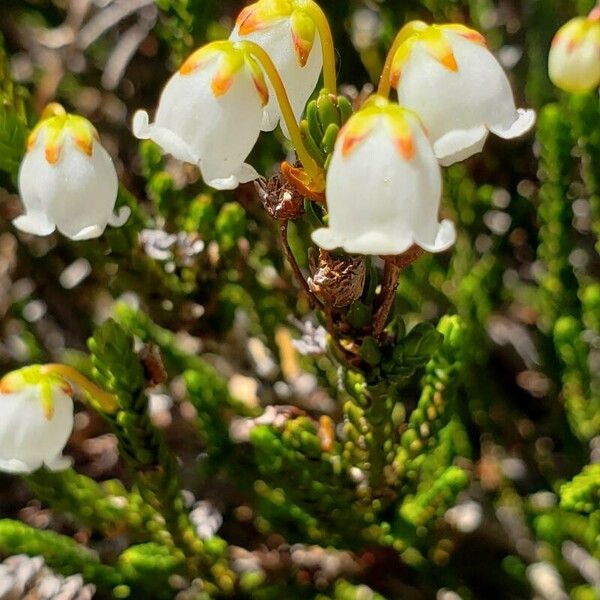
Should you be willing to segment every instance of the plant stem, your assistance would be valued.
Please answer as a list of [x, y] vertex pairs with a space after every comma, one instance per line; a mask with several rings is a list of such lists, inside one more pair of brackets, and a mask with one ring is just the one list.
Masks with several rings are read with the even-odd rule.
[[108, 393], [93, 383], [75, 369], [66, 365], [58, 364], [48, 364], [41, 367], [41, 372], [45, 374], [56, 374], [66, 379], [74, 384], [90, 395], [95, 402], [107, 413], [115, 413], [119, 407], [119, 401], [116, 395]]
[[253, 42], [248, 41], [236, 42], [237, 46], [252, 56], [261, 64], [269, 79], [277, 97], [281, 113], [289, 132], [293, 144], [297, 154], [306, 172], [316, 181], [322, 180], [323, 176], [322, 171], [316, 162], [311, 156], [304, 143], [300, 129], [295, 117], [286, 89], [276, 67], [268, 54], [263, 48]]
[[422, 21], [412, 21], [405, 25], [398, 33], [387, 55], [384, 67], [381, 75], [377, 94], [389, 99], [391, 88], [391, 73], [394, 60], [397, 52], [402, 44], [413, 35], [427, 26]]
[[312, 0], [307, 0], [301, 8], [310, 15], [315, 22], [318, 29], [322, 47], [323, 61], [324, 86], [327, 91], [336, 94], [337, 92], [337, 75], [335, 51], [335, 47], [332, 32], [327, 18], [323, 10], [317, 3]]
[[376, 313], [373, 328], [373, 337], [380, 339], [384, 331], [389, 315], [394, 303], [396, 291], [398, 287], [401, 268], [392, 261], [388, 259], [385, 263], [383, 285], [380, 297], [381, 303]]
[[303, 289], [309, 298], [311, 308], [322, 307], [322, 303], [315, 295], [310, 288], [307, 281], [304, 276], [290, 247], [288, 237], [288, 233], [289, 221], [285, 221], [279, 224], [280, 235], [285, 255], [291, 267], [296, 279]]

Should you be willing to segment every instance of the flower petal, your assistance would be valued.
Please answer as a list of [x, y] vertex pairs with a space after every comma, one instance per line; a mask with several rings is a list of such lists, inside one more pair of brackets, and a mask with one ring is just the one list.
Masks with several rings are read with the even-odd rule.
[[54, 232], [56, 228], [55, 224], [48, 220], [47, 216], [44, 213], [35, 211], [30, 211], [25, 214], [17, 218], [12, 221], [14, 226], [21, 231], [27, 233], [40, 236], [47, 236]]
[[537, 116], [534, 110], [517, 109], [516, 119], [510, 124], [502, 123], [490, 126], [490, 131], [495, 134], [504, 139], [511, 139], [519, 137], [530, 131], [535, 124]]
[[128, 206], [123, 206], [119, 208], [118, 213], [113, 213], [108, 220], [108, 224], [115, 228], [121, 227], [125, 225], [131, 215], [131, 210]]
[[459, 129], [451, 131], [434, 142], [434, 152], [439, 161], [442, 166], [449, 166], [454, 163], [465, 160], [475, 154], [482, 151], [488, 136], [488, 131], [486, 127], [482, 125], [469, 130], [463, 130]]
[[33, 472], [42, 467], [43, 463], [42, 460], [29, 463], [13, 458], [7, 459], [0, 458], [0, 472], [3, 472], [13, 474], [28, 474]]
[[448, 220], [443, 220], [440, 224], [433, 244], [416, 236], [414, 242], [419, 246], [425, 250], [432, 253], [438, 253], [446, 251], [456, 243], [457, 237], [456, 229], [454, 223]]
[[74, 241], [84, 241], [97, 238], [101, 236], [104, 232], [105, 228], [95, 225], [84, 228], [78, 232], [73, 234], [68, 232], [61, 231], [65, 236], [69, 237]]
[[201, 164], [201, 169], [203, 178], [207, 184], [215, 189], [224, 191], [236, 189], [242, 183], [247, 183], [258, 179], [262, 176], [251, 166], [244, 163], [235, 173], [227, 177], [221, 177], [215, 174], [216, 167], [208, 165]]
[[133, 123], [133, 131], [136, 138], [146, 140], [150, 139], [162, 148], [164, 152], [170, 154], [179, 160], [193, 164], [198, 164], [199, 158], [188, 145], [187, 143], [171, 130], [154, 124], [149, 124], [148, 112], [140, 110], [135, 113]]
[[49, 218], [55, 222], [58, 230], [66, 236], [77, 241], [101, 236], [115, 207], [118, 190], [118, 180], [115, 168], [111, 158], [104, 148], [98, 143], [94, 143], [91, 158], [77, 150], [72, 140], [67, 140], [63, 151], [64, 155], [59, 165], [47, 174], [48, 196], [46, 200], [46, 208]]
[[73, 464], [73, 459], [69, 457], [64, 456], [61, 454], [48, 461], [44, 461], [45, 466], [51, 471], [55, 472], [62, 471], [70, 468]]

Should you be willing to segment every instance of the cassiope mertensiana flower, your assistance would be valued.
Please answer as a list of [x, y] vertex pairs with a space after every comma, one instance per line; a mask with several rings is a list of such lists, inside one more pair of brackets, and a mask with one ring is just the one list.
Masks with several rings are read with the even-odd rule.
[[118, 215], [113, 214], [118, 193], [118, 179], [114, 165], [109, 155], [100, 142], [96, 130], [89, 121], [80, 116], [67, 114], [60, 105], [51, 104], [45, 110], [40, 121], [29, 137], [27, 153], [21, 164], [19, 175], [19, 190], [26, 213], [13, 221], [15, 227], [27, 233], [43, 236], [51, 234], [56, 229], [72, 240], [84, 240], [100, 237], [108, 225], [119, 227], [125, 223], [130, 211], [124, 207]]
[[327, 177], [327, 203], [329, 215], [328, 227], [313, 232], [313, 241], [323, 249], [330, 250], [340, 247], [350, 253], [374, 255], [400, 255], [415, 245], [431, 252], [442, 252], [455, 243], [456, 235], [454, 225], [446, 220], [440, 224], [438, 220], [442, 186], [440, 167], [417, 115], [379, 96], [374, 96], [348, 122], [339, 134]]
[[[323, 66], [321, 39], [314, 19], [310, 12], [312, 2], [305, 0], [262, 0], [247, 7], [240, 13], [230, 39], [234, 41], [244, 40], [256, 43], [268, 53], [276, 67], [286, 88], [297, 121], [300, 120], [305, 107], [318, 82]], [[275, 129], [280, 122], [284, 131], [288, 135], [286, 126], [281, 114], [276, 96], [269, 83], [270, 99], [264, 111], [262, 130], [269, 131]]]
[[70, 459], [62, 456], [62, 452], [71, 434], [73, 427], [73, 403], [71, 386], [60, 377], [43, 373], [41, 366], [32, 366], [9, 374], [0, 380], [0, 471], [12, 473], [31, 473], [44, 465], [53, 471], [67, 468], [71, 463]]
[[557, 33], [554, 37], [549, 55], [549, 74], [552, 81], [556, 86], [567, 92], [585, 92], [595, 89], [600, 83], [600, 9], [596, 8], [587, 18], [581, 17], [575, 18], [566, 23]]
[[429, 134], [436, 155], [442, 164], [446, 166], [480, 152], [490, 132], [506, 139], [518, 137], [531, 129], [535, 122], [535, 112], [516, 108], [509, 81], [500, 64], [486, 46], [485, 38], [477, 32], [462, 25], [452, 24], [430, 26], [418, 20], [406, 25], [399, 34], [393, 52], [389, 83], [397, 89], [400, 104], [417, 112]]
[[148, 113], [139, 110], [134, 117], [133, 126], [134, 134], [141, 139], [152, 139], [166, 152], [178, 159], [198, 166], [206, 183], [214, 188], [223, 190], [236, 188], [240, 184], [259, 178], [259, 174], [245, 162], [260, 134], [263, 110], [269, 99], [269, 93], [263, 73], [257, 61], [242, 47], [230, 41], [220, 41], [206, 45], [193, 53], [167, 83], [162, 93], [154, 123], [149, 125]]

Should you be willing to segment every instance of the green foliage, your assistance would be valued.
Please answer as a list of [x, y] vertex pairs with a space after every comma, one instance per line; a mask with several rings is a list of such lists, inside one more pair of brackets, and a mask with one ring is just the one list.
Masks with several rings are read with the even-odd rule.
[[571, 481], [563, 485], [560, 490], [560, 504], [563, 509], [587, 514], [591, 514], [600, 510], [600, 464], [593, 464], [585, 467], [582, 472]]
[[[134, 144], [126, 135], [125, 115], [157, 98], [160, 81], [149, 71], [174, 68], [197, 44], [225, 36], [240, 3], [197, 0], [157, 0], [158, 22], [130, 66], [117, 96], [93, 87], [110, 44], [83, 55], [55, 52], [48, 45], [62, 29], [65, 2], [10, 0], [0, 8], [0, 27], [10, 41], [0, 52], [0, 184], [12, 192], [28, 134], [27, 96], [45, 100], [45, 63], [32, 57], [33, 80], [25, 87], [11, 82], [8, 57], [34, 53], [18, 46], [24, 32], [43, 31], [39, 57], [70, 55], [57, 94], [67, 107], [96, 116], [124, 175], [118, 203], [134, 210], [128, 225], [84, 244], [21, 239], [16, 251], [9, 222], [17, 205], [3, 195], [0, 246], [0, 362], [4, 371], [27, 362], [61, 359], [88, 374], [120, 403], [116, 415], [99, 411], [103, 421], [84, 415], [93, 435], [113, 433], [123, 460], [97, 480], [70, 470], [55, 474], [42, 469], [24, 479], [42, 506], [69, 518], [50, 520], [50, 528], [88, 540], [85, 546], [53, 531], [41, 531], [11, 519], [0, 520], [0, 555], [41, 553], [58, 573], [82, 573], [104, 596], [166, 599], [189, 587], [184, 597], [322, 600], [380, 600], [399, 597], [528, 598], [540, 593], [531, 580], [531, 566], [544, 561], [556, 568], [566, 598], [598, 598], [597, 562], [600, 558], [600, 470], [596, 464], [600, 431], [598, 356], [600, 333], [600, 105], [597, 93], [559, 97], [546, 75], [547, 49], [553, 33], [567, 19], [592, 8], [592, 0], [522, 0], [507, 8], [489, 0], [345, 2], [324, 0], [339, 50], [340, 83], [360, 86], [378, 78], [386, 49], [399, 26], [413, 18], [473, 23], [508, 62], [519, 47], [525, 52], [510, 75], [539, 113], [535, 143], [491, 141], [483, 155], [445, 170], [443, 213], [457, 224], [458, 245], [446, 255], [424, 255], [402, 271], [396, 301], [381, 337], [372, 331], [384, 277], [379, 259], [369, 259], [363, 294], [347, 308], [314, 312], [292, 279], [281, 250], [280, 224], [267, 219], [250, 185], [228, 195], [204, 188], [194, 171], [165, 157], [151, 141]], [[319, 93], [308, 105], [300, 130], [313, 158], [326, 169], [337, 135], [360, 99], [350, 87], [340, 87], [348, 97]], [[306, 201], [305, 214], [290, 226], [289, 240], [304, 276], [311, 270], [310, 232], [325, 219], [320, 206]], [[16, 519], [27, 491], [11, 478], [0, 481], [0, 509]], [[279, 133], [262, 138], [253, 158], [266, 174], [283, 155]], [[208, 517], [190, 517], [191, 502], [205, 500], [224, 520], [219, 532]], [[63, 273], [77, 258], [87, 261], [90, 273], [71, 290]], [[149, 395], [172, 398], [173, 408], [151, 416]], [[311, 317], [329, 330], [325, 353], [319, 331], [295, 320]], [[301, 357], [289, 344], [288, 327], [299, 342], [312, 350]], [[84, 456], [79, 429], [72, 442], [78, 462]], [[134, 292], [140, 309], [118, 299], [124, 292]], [[82, 349], [88, 336], [89, 354], [64, 352], [64, 346]], [[115, 315], [96, 328], [99, 315]]]
[[540, 282], [540, 301], [543, 314], [550, 328], [555, 322], [559, 314], [571, 314], [578, 310], [577, 284], [572, 267], [569, 263], [569, 256], [574, 247], [574, 234], [571, 226], [572, 218], [572, 210], [569, 198], [569, 189], [573, 173], [573, 163], [571, 157], [571, 129], [559, 105], [547, 105], [540, 115], [538, 130], [538, 140], [541, 150], [540, 158], [543, 184], [540, 190], [540, 204], [539, 215], [542, 222], [538, 257], [544, 263], [545, 271]]
[[174, 455], [169, 451], [161, 434], [150, 421], [142, 365], [133, 350], [133, 339], [115, 321], [109, 320], [99, 327], [89, 342], [96, 380], [106, 389], [118, 396], [120, 409], [116, 415], [107, 416], [119, 441], [121, 453], [136, 476], [138, 491], [146, 502], [163, 516], [168, 531], [172, 538], [173, 556], [178, 562], [186, 559], [187, 569], [192, 572], [202, 567], [209, 567], [219, 586], [226, 589], [232, 586], [231, 575], [223, 562], [222, 549], [219, 544], [206, 545], [197, 535], [186, 511]]
[[[169, 580], [181, 570], [181, 561], [178, 557], [174, 556], [163, 546], [155, 544], [145, 544], [130, 547], [121, 554], [119, 558], [118, 568], [127, 583], [127, 588], [135, 590], [135, 594], [147, 594], [154, 598], [167, 600], [173, 596], [173, 590]], [[120, 593], [124, 593], [126, 589], [122, 589]]]
[[26, 141], [28, 135], [27, 116], [25, 103], [26, 93], [22, 88], [14, 84], [8, 74], [9, 67], [7, 55], [3, 47], [3, 40], [0, 34], [0, 171], [8, 175], [14, 184], [15, 183], [20, 162], [25, 151]]
[[164, 522], [161, 516], [146, 504], [139, 493], [127, 491], [121, 481], [115, 480], [99, 483], [72, 470], [61, 472], [53, 472], [41, 470], [27, 477], [28, 484], [37, 498], [51, 506], [54, 510], [71, 515], [78, 523], [93, 531], [98, 531], [109, 538], [128, 535], [135, 540], [155, 539], [157, 543], [170, 543], [169, 535], [164, 529]]

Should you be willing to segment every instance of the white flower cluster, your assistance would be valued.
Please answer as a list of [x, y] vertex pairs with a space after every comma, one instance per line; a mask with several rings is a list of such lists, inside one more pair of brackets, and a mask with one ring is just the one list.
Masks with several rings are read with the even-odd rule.
[[[327, 175], [311, 160], [297, 125], [323, 71], [327, 91], [335, 93], [335, 52], [326, 18], [314, 0], [261, 0], [243, 9], [228, 40], [210, 43], [193, 53], [165, 85], [153, 123], [145, 111], [138, 111], [133, 118], [133, 132], [139, 139], [150, 139], [175, 158], [197, 165], [207, 185], [226, 191], [260, 176], [246, 161], [262, 132], [274, 129], [279, 123], [296, 148], [305, 170], [288, 168], [310, 197], [310, 191], [325, 196], [329, 216], [328, 227], [314, 232], [314, 241], [326, 250], [341, 247], [350, 253], [399, 255], [415, 244], [430, 252], [443, 251], [454, 243], [456, 235], [452, 222], [438, 222], [442, 186], [440, 168], [480, 152], [490, 132], [507, 139], [519, 136], [534, 126], [535, 112], [517, 109], [507, 77], [479, 33], [462, 25], [428, 25], [420, 21], [409, 22], [400, 32], [390, 52], [379, 93], [353, 116], [339, 135]], [[118, 181], [112, 163], [89, 122], [62, 112], [43, 119], [31, 138], [29, 151], [21, 170], [20, 187], [27, 213], [14, 222], [21, 230], [46, 236], [56, 228], [74, 240], [100, 236], [108, 224], [119, 226], [128, 215], [113, 215]], [[391, 87], [397, 91], [398, 103], [387, 101]]]

